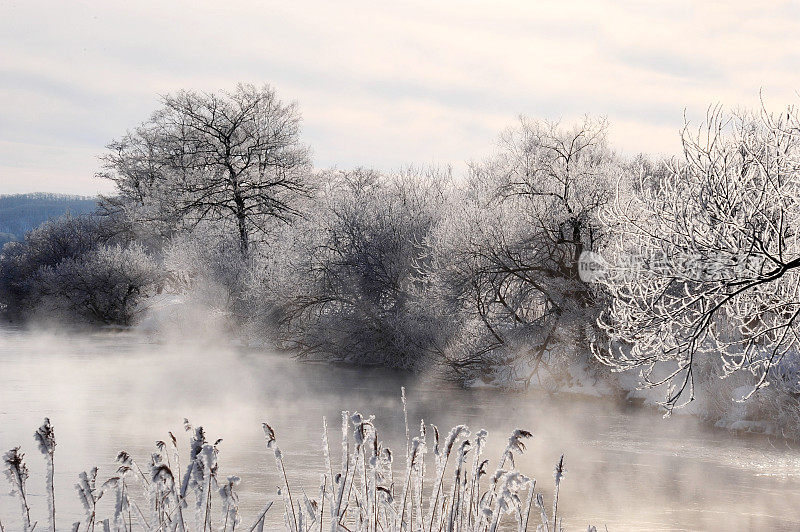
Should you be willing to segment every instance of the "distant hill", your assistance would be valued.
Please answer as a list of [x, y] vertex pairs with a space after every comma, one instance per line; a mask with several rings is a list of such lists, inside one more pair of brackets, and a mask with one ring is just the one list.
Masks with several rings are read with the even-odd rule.
[[93, 212], [96, 208], [97, 198], [87, 196], [69, 195], [49, 193], [32, 193], [28, 194], [0, 195], [0, 247], [9, 241], [22, 239], [26, 233], [48, 220], [57, 218], [67, 213], [76, 215]]

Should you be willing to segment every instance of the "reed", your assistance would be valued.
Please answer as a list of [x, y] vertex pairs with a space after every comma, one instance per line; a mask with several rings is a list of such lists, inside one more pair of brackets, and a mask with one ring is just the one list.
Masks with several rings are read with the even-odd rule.
[[19, 447], [15, 447], [7, 452], [3, 457], [5, 468], [5, 474], [12, 487], [12, 495], [18, 495], [20, 500], [23, 531], [27, 532], [31, 529], [30, 516], [30, 510], [27, 501], [26, 484], [29, 474], [27, 467], [24, 462], [24, 453], [21, 453]]
[[43, 423], [34, 434], [34, 439], [38, 444], [40, 452], [45, 456], [47, 469], [46, 474], [46, 489], [48, 500], [48, 505], [49, 513], [48, 517], [49, 527], [52, 532], [56, 532], [56, 517], [55, 504], [54, 481], [54, 454], [56, 443], [53, 427], [50, 422], [49, 418], [45, 418]]
[[[473, 435], [466, 425], [455, 426], [441, 442], [438, 429], [421, 421], [419, 435], [410, 436], [403, 393], [404, 421], [407, 429], [405, 471], [395, 473], [393, 454], [380, 439], [374, 416], [342, 412], [340, 472], [334, 474], [326, 423], [323, 419], [321, 480], [316, 498], [310, 498], [304, 490], [292, 486], [274, 428], [263, 423], [267, 449], [273, 453], [281, 485], [278, 494], [283, 506], [283, 524], [289, 532], [391, 532], [496, 532], [500, 530], [529, 531], [531, 513], [535, 505], [542, 521], [535, 529], [553, 532], [562, 530], [558, 504], [559, 489], [565, 471], [563, 454], [556, 467], [552, 512], [548, 515], [543, 494], [535, 491], [536, 481], [516, 470], [514, 457], [526, 451], [524, 441], [533, 435], [521, 428], [512, 433], [492, 475], [488, 473], [489, 460], [483, 459], [488, 433], [481, 429]], [[170, 440], [157, 442], [147, 468], [141, 468], [126, 451], [119, 452], [117, 474], [98, 486], [96, 468], [80, 474], [76, 488], [86, 514], [85, 521], [73, 523], [71, 530], [93, 532], [97, 527], [122, 532], [141, 530], [152, 532], [194, 531], [263, 531], [273, 501], [269, 500], [252, 525], [242, 529], [238, 493], [239, 477], [218, 478], [219, 440], [210, 444], [202, 427], [193, 428], [187, 420], [183, 425], [189, 437], [187, 466], [181, 477], [177, 439], [170, 432]], [[21, 529], [32, 530], [26, 491], [28, 470], [18, 446], [4, 455], [6, 475], [20, 500]], [[47, 419], [35, 436], [47, 462], [47, 485], [50, 530], [55, 530], [55, 505], [53, 485], [54, 432]], [[115, 496], [114, 514], [102, 520], [97, 513], [97, 503], [107, 492]], [[433, 474], [426, 480], [426, 460], [429, 434], [432, 434]], [[186, 519], [191, 502], [194, 508], [194, 519]], [[141, 501], [132, 495], [131, 481], [142, 487], [133, 491]]]

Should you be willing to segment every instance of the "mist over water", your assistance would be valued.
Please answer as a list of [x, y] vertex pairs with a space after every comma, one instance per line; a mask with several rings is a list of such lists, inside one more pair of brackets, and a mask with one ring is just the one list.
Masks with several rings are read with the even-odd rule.
[[[404, 434], [400, 387], [408, 389], [410, 430], [417, 432], [420, 418], [444, 431], [459, 423], [489, 430], [489, 457], [493, 468], [511, 430], [522, 427], [535, 433], [525, 454], [517, 458], [517, 469], [537, 479], [537, 490], [549, 494], [553, 484], [553, 466], [564, 452], [566, 471], [558, 508], [567, 529], [584, 529], [588, 523], [614, 530], [796, 529], [800, 520], [800, 452], [784, 441], [711, 429], [694, 419], [678, 416], [665, 420], [654, 410], [606, 399], [539, 393], [505, 393], [493, 390], [466, 390], [409, 374], [382, 370], [355, 369], [299, 361], [283, 354], [211, 344], [155, 343], [141, 334], [104, 332], [91, 335], [40, 334], [0, 329], [0, 451], [21, 444], [32, 475], [28, 482], [33, 516], [45, 519], [43, 463], [31, 436], [46, 415], [50, 417], [56, 432], [56, 502], [60, 530], [83, 516], [73, 487], [80, 472], [98, 465], [100, 482], [115, 474], [117, 452], [126, 450], [141, 464], [147, 464], [155, 442], [174, 432], [183, 452], [187, 447], [182, 418], [205, 427], [210, 441], [223, 437], [220, 447], [220, 474], [241, 476], [240, 497], [244, 525], [249, 525], [268, 499], [279, 500], [275, 490], [280, 483], [271, 456], [265, 449], [261, 422], [267, 422], [275, 429], [293, 489], [304, 488], [309, 497], [316, 497], [324, 464], [321, 449], [322, 417], [327, 417], [335, 469], [338, 465], [340, 412], [344, 409], [375, 415], [380, 438], [397, 453], [396, 466], [403, 467]], [[13, 524], [19, 505], [4, 488], [0, 497], [0, 519]], [[270, 530], [283, 524], [278, 504], [268, 513]]]

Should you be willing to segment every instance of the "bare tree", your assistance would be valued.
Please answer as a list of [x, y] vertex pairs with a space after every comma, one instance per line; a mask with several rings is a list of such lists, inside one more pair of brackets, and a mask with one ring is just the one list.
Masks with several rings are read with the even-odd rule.
[[309, 151], [299, 140], [300, 116], [296, 105], [280, 102], [271, 86], [239, 85], [234, 92], [203, 93], [186, 91], [163, 97], [163, 107], [137, 129], [109, 145], [110, 153], [104, 157], [106, 170], [101, 176], [116, 182], [119, 197], [106, 201], [111, 208], [136, 208], [136, 218], [160, 222], [169, 226], [182, 222], [192, 224], [205, 219], [220, 219], [233, 222], [243, 254], [247, 254], [254, 232], [262, 230], [270, 220], [286, 220], [296, 214], [293, 201], [295, 196], [306, 192], [311, 165]]
[[435, 328], [418, 296], [424, 296], [428, 267], [425, 256], [429, 254], [426, 238], [440, 216], [443, 199], [443, 187], [449, 178], [449, 172], [410, 169], [393, 175], [384, 175], [372, 170], [357, 169], [349, 172], [332, 171], [325, 174], [312, 212], [294, 226], [288, 238], [294, 249], [282, 249], [279, 255], [268, 260], [290, 263], [267, 276], [267, 284], [280, 284], [281, 330], [278, 334], [286, 343], [306, 354], [338, 359], [357, 364], [417, 368]]
[[644, 382], [651, 386], [667, 385], [664, 407], [682, 406], [694, 398], [694, 370], [701, 356], [721, 357], [721, 377], [743, 369], [755, 375], [752, 393], [780, 376], [780, 363], [787, 353], [797, 352], [800, 297], [800, 120], [794, 108], [775, 115], [767, 112], [726, 114], [714, 107], [696, 133], [683, 129], [684, 158], [672, 162], [658, 177], [646, 172], [638, 176], [637, 193], [620, 193], [614, 207], [604, 214], [622, 225], [609, 247], [607, 275], [602, 281], [611, 294], [614, 302], [599, 322], [613, 342], [598, 352], [600, 359], [616, 370], [641, 368]]
[[580, 278], [579, 260], [583, 252], [596, 250], [602, 243], [605, 232], [597, 217], [598, 212], [612, 197], [616, 160], [605, 142], [606, 129], [604, 121], [588, 119], [572, 128], [522, 118], [519, 126], [508, 131], [501, 137], [499, 152], [492, 159], [472, 165], [467, 189], [437, 233], [437, 245], [444, 285], [451, 287], [457, 304], [465, 312], [463, 326], [467, 329], [481, 328], [487, 334], [468, 333], [470, 348], [454, 348], [450, 363], [459, 371], [471, 373], [483, 366], [509, 366], [517, 356], [531, 362], [530, 371], [520, 377], [526, 381], [541, 368], [548, 365], [548, 354], [554, 345], [571, 335], [573, 344], [585, 336], [584, 329], [593, 325], [596, 315], [596, 294], [592, 287]]

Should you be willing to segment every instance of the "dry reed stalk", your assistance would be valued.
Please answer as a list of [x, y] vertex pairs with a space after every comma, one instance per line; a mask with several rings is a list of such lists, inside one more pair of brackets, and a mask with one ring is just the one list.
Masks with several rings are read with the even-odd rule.
[[24, 532], [28, 532], [31, 528], [30, 517], [30, 509], [27, 501], [26, 486], [26, 482], [29, 476], [29, 472], [27, 467], [24, 462], [24, 453], [20, 453], [20, 447], [15, 447], [7, 452], [3, 457], [4, 462], [6, 466], [5, 473], [7, 478], [12, 485], [12, 494], [18, 494], [20, 498], [22, 523]]
[[[287, 530], [295, 532], [323, 531], [327, 497], [329, 500], [330, 532], [496, 532], [503, 527], [504, 515], [514, 515], [517, 532], [526, 532], [534, 504], [540, 511], [543, 531], [558, 532], [562, 524], [558, 503], [560, 484], [564, 474], [563, 454], [556, 465], [552, 515], [548, 517], [542, 494], [535, 492], [536, 482], [515, 470], [514, 456], [525, 451], [524, 441], [532, 433], [519, 429], [512, 434], [485, 491], [480, 487], [489, 460], [482, 459], [487, 433], [481, 429], [469, 440], [469, 429], [464, 425], [455, 426], [441, 443], [437, 427], [433, 426], [435, 471], [432, 485], [426, 486], [427, 427], [420, 421], [420, 435], [406, 440], [407, 456], [399, 498], [395, 494], [392, 452], [381, 443], [373, 418], [344, 411], [342, 415], [342, 460], [340, 473], [333, 475], [326, 423], [323, 418], [323, 445], [324, 467], [319, 488], [319, 501], [310, 499], [304, 492], [300, 501], [295, 501], [273, 427], [263, 424], [267, 447], [274, 453], [284, 504], [284, 520]], [[98, 489], [96, 484], [97, 470], [79, 475], [78, 494], [86, 511], [85, 523], [77, 523], [78, 529], [93, 532], [101, 522], [104, 531], [131, 532], [135, 518], [141, 529], [150, 532], [186, 532], [183, 510], [191, 493], [196, 503], [195, 531], [219, 530], [235, 532], [240, 521], [238, 513], [237, 477], [231, 477], [220, 487], [217, 482], [218, 439], [213, 445], [207, 443], [202, 427], [194, 429], [185, 421], [185, 429], [190, 432], [189, 461], [181, 483], [172, 475], [172, 465], [180, 467], [177, 442], [170, 432], [172, 457], [163, 458], [169, 444], [159, 441], [151, 460], [151, 473], [147, 476], [128, 453], [120, 451], [118, 475], [109, 479]], [[33, 529], [25, 492], [28, 473], [18, 447], [5, 454], [6, 475], [20, 498], [22, 529], [29, 532]], [[56, 439], [48, 419], [35, 435], [48, 466], [47, 477], [50, 530], [55, 528], [55, 506], [53, 484], [53, 457]], [[130, 474], [137, 476], [153, 516], [149, 522], [134, 499], [130, 498], [126, 478]], [[101, 520], [97, 514], [97, 503], [108, 489], [115, 489], [114, 520]], [[263, 532], [271, 500], [250, 528], [250, 532]], [[218, 496], [222, 513], [216, 523], [212, 511]], [[450, 457], [458, 440], [455, 465], [450, 468]], [[407, 405], [403, 394], [404, 421], [407, 429]]]
[[45, 418], [41, 427], [35, 432], [34, 437], [38, 444], [41, 452], [45, 457], [47, 465], [46, 482], [46, 489], [48, 497], [48, 506], [49, 512], [48, 519], [51, 532], [56, 532], [56, 526], [55, 494], [54, 487], [54, 452], [56, 444], [53, 427], [50, 422], [49, 418]]

